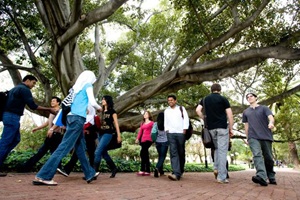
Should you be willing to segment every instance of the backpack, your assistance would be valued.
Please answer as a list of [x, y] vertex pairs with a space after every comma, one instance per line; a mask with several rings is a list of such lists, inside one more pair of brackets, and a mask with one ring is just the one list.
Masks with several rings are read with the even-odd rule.
[[[188, 140], [191, 138], [191, 137], [193, 133], [193, 129], [192, 124], [190, 119], [189, 122], [189, 126], [187, 130], [186, 131], [185, 137], [187, 141]], [[182, 115], [182, 118], [184, 118], [182, 106], [180, 106], [180, 110]]]
[[3, 119], [3, 114], [6, 104], [8, 96], [9, 91], [4, 91], [6, 92], [0, 92], [0, 121], [4, 120]]

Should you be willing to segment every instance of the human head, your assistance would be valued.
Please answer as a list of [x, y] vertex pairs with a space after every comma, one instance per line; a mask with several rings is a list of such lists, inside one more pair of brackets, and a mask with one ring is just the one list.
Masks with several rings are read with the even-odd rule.
[[214, 83], [211, 87], [211, 91], [212, 93], [217, 92], [221, 92], [221, 85], [217, 83]]
[[257, 95], [253, 93], [248, 93], [246, 96], [247, 101], [250, 103], [256, 102], [257, 100]]
[[168, 102], [168, 103], [171, 108], [175, 107], [177, 100], [175, 99], [177, 99], [175, 95], [168, 95], [168, 100], [167, 98]]
[[144, 113], [143, 117], [143, 121], [145, 121], [146, 117], [147, 118], [152, 121], [153, 121], [153, 117], [150, 111], [146, 110]]
[[37, 78], [32, 75], [26, 75], [23, 79], [22, 81], [25, 85], [31, 89], [35, 86], [37, 81], [38, 81]]
[[164, 129], [164, 112], [160, 112], [157, 117], [157, 124], [158, 130], [159, 130], [163, 131]]
[[114, 105], [113, 98], [112, 97], [108, 95], [104, 95], [102, 98], [102, 101], [105, 100], [107, 107], [107, 109], [113, 109]]
[[76, 94], [88, 83], [93, 84], [94, 84], [95, 80], [96, 82], [96, 77], [94, 73], [93, 72], [89, 70], [86, 70], [82, 72], [78, 77], [73, 87], [75, 95]]
[[52, 102], [53, 100], [57, 102], [55, 103], [58, 103], [59, 106], [61, 103], [61, 99], [59, 97], [55, 96], [52, 97], [51, 105], [52, 107]]

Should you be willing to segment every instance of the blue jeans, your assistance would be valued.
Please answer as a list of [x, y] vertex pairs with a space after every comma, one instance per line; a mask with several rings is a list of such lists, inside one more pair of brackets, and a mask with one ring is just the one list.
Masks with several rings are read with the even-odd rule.
[[253, 159], [256, 170], [256, 175], [264, 179], [264, 180], [271, 179], [275, 180], [275, 173], [273, 169], [274, 164], [272, 152], [272, 143], [271, 141], [263, 140], [259, 140], [251, 138], [248, 141], [251, 150], [253, 155]]
[[170, 151], [171, 165], [173, 172], [174, 176], [175, 174], [177, 178], [180, 178], [184, 172], [185, 160], [185, 135], [182, 133], [167, 133], [167, 137], [170, 145]]
[[95, 151], [94, 166], [95, 170], [97, 171], [99, 167], [101, 162], [101, 158], [103, 157], [106, 161], [107, 162], [113, 162], [111, 158], [108, 153], [107, 148], [107, 147], [110, 142], [112, 138], [112, 134], [106, 133], [102, 134], [101, 133], [98, 137], [98, 144]]
[[74, 148], [82, 167], [86, 180], [92, 179], [95, 174], [95, 171], [90, 165], [86, 155], [86, 148], [83, 130], [83, 126], [85, 122], [85, 118], [77, 115], [67, 115], [67, 128], [61, 143], [55, 151], [44, 165], [37, 174], [36, 176], [44, 180], [50, 180], [54, 177], [57, 168], [59, 164], [63, 157], [64, 157]]
[[169, 143], [170, 142], [156, 142], [156, 147], [158, 154], [158, 161], [156, 165], [156, 167], [160, 173], [161, 174], [165, 173], [164, 172], [163, 169], [163, 165], [167, 154]]
[[212, 136], [215, 148], [214, 157], [214, 170], [218, 170], [218, 175], [217, 179], [220, 180], [225, 180], [227, 177], [227, 170], [226, 166], [227, 160], [227, 156], [229, 141], [229, 131], [228, 129], [219, 128], [210, 130], [209, 131]]
[[16, 114], [8, 112], [4, 112], [3, 115], [3, 122], [4, 126], [0, 141], [0, 166], [1, 166], [10, 152], [17, 146], [21, 139], [20, 132], [20, 116]]

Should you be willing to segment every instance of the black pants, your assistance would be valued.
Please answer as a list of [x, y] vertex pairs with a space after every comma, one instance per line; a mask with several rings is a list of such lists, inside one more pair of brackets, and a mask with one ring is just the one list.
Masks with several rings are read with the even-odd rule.
[[141, 156], [141, 166], [140, 171], [146, 172], [150, 173], [150, 164], [149, 149], [152, 144], [152, 142], [150, 141], [145, 141], [147, 142], [143, 142], [139, 145], [141, 145], [140, 158]]
[[[63, 134], [55, 132], [54, 131], [51, 138], [47, 137], [45, 139], [43, 145], [39, 148], [38, 152], [34, 155], [25, 163], [20, 167], [19, 171], [27, 172], [31, 171], [37, 162], [46, 154], [47, 154], [49, 150], [51, 154], [55, 151], [61, 142], [63, 137]], [[59, 165], [60, 168], [61, 164], [61, 162]]]

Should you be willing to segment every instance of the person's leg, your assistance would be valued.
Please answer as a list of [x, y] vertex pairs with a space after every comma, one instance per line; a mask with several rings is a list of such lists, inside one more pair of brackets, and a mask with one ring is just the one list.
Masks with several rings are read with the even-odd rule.
[[177, 138], [176, 133], [168, 133], [167, 135], [170, 146], [170, 153], [171, 165], [173, 173], [176, 177], [178, 179], [180, 179], [181, 173], [181, 171], [179, 157], [177, 146]]
[[32, 156], [29, 160], [22, 165], [21, 164], [20, 169], [17, 170], [20, 172], [29, 172], [42, 157], [48, 152], [49, 146], [49, 141], [48, 143], [49, 138], [47, 137], [46, 137], [43, 144], [42, 145], [39, 149], [37, 153]]
[[226, 169], [227, 156], [229, 140], [229, 138], [228, 133], [229, 135], [228, 129], [216, 129], [217, 131], [217, 140], [218, 150], [214, 153], [217, 153], [217, 158], [215, 161], [217, 162], [218, 168], [217, 167], [218, 173], [217, 180], [224, 181], [227, 177], [227, 167]]
[[[54, 132], [51, 138], [50, 139], [49, 149], [51, 154], [53, 154], [53, 153], [57, 148], [61, 142], [63, 137], [63, 134]], [[59, 170], [60, 169], [62, 168], [61, 163], [61, 161], [58, 166]]]
[[94, 164], [95, 153], [96, 147], [96, 143], [95, 138], [96, 140], [97, 136], [95, 132], [90, 131], [90, 133], [89, 134], [85, 134], [85, 139], [86, 143], [87, 151], [89, 158], [90, 165], [93, 166]]
[[19, 129], [20, 127], [20, 116], [17, 115], [12, 113], [6, 112], [4, 112], [3, 115], [3, 122], [4, 126], [0, 141], [0, 165], [1, 167], [3, 163], [6, 158], [13, 148], [14, 149], [20, 141], [21, 138]]
[[68, 115], [67, 118], [67, 129], [66, 133], [65, 133], [62, 141], [56, 150], [50, 157], [48, 160], [40, 170], [35, 177], [39, 178], [43, 180], [52, 180], [55, 174], [60, 161], [70, 152], [72, 148], [74, 148], [75, 143], [82, 134], [82, 128], [85, 121], [85, 118], [75, 115]]
[[256, 170], [256, 175], [263, 179], [265, 182], [267, 179], [267, 177], [265, 165], [262, 153], [261, 145], [259, 141], [260, 140], [258, 140], [251, 138], [248, 141], [251, 151], [253, 155], [253, 159]]
[[164, 169], [163, 165], [166, 157], [167, 155], [169, 144], [170, 143], [167, 142], [163, 143], [161, 150], [161, 159], [160, 157], [162, 164], [159, 170], [160, 175], [164, 175], [164, 170], [162, 169]]
[[177, 146], [179, 158], [180, 164], [180, 173], [181, 171], [180, 178], [184, 172], [185, 162], [185, 140], [186, 142], [185, 135], [183, 134], [179, 134], [177, 135], [178, 139], [178, 148]]
[[218, 140], [217, 129], [212, 129], [214, 130], [209, 130], [210, 135], [211, 134], [213, 141], [214, 145], [214, 149], [213, 147], [211, 154], [213, 158], [213, 165], [215, 178], [217, 178], [218, 174], [218, 161], [217, 163], [218, 157]]
[[86, 146], [84, 137], [84, 133], [82, 132], [76, 142], [75, 147], [75, 152], [80, 162], [82, 170], [83, 170], [85, 177], [85, 181], [86, 179], [88, 183], [94, 179], [92, 178], [97, 178], [94, 176], [98, 176], [95, 174], [98, 174], [90, 164], [86, 154]]
[[118, 170], [115, 164], [108, 153], [108, 152], [106, 149], [102, 154], [104, 160], [105, 160], [111, 171], [111, 175], [110, 178], [114, 178]]
[[275, 174], [276, 174], [274, 170], [274, 163], [272, 151], [272, 142], [270, 141], [262, 140], [260, 141], [263, 154], [265, 165], [267, 176], [270, 182], [275, 181]]
[[69, 161], [63, 168], [63, 169], [68, 176], [73, 170], [76, 165], [77, 161], [78, 161], [78, 157], [75, 151], [74, 151]]
[[146, 172], [146, 167], [147, 151], [148, 151], [146, 142], [141, 142], [141, 147], [140, 154], [141, 162], [140, 171], [142, 172]]
[[94, 169], [97, 171], [98, 170], [100, 165], [103, 152], [106, 150], [107, 146], [112, 138], [112, 134], [101, 134], [103, 135], [99, 135], [98, 140], [99, 141], [95, 152], [94, 167]]
[[144, 142], [146, 143], [145, 148], [145, 153], [144, 151], [145, 155], [144, 154], [145, 158], [144, 156], [145, 161], [145, 172], [150, 173], [150, 162], [149, 149], [152, 144], [152, 142], [148, 141]]

